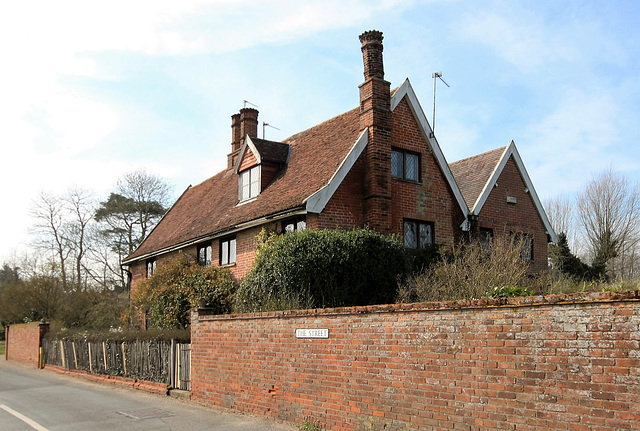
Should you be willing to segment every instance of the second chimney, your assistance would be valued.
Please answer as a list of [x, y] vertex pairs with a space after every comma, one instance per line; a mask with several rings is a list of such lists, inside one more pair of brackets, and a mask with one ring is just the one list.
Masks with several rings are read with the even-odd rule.
[[232, 120], [232, 150], [228, 157], [228, 167], [231, 168], [235, 164], [236, 157], [240, 150], [244, 139], [248, 135], [253, 138], [257, 138], [258, 128], [258, 110], [251, 108], [242, 108], [240, 112], [231, 116]]

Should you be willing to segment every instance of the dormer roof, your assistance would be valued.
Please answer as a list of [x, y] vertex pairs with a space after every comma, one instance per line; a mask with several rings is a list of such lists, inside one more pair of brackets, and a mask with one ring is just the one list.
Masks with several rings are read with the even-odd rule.
[[256, 159], [256, 164], [260, 164], [264, 162], [270, 162], [282, 165], [286, 164], [289, 158], [290, 146], [285, 143], [256, 138], [252, 138], [248, 135], [247, 135], [241, 148], [234, 169], [235, 173], [239, 173], [245, 155], [250, 151]]

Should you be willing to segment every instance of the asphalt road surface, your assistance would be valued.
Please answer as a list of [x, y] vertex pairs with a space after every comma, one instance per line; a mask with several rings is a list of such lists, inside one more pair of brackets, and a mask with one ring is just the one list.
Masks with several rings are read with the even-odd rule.
[[0, 431], [22, 431], [151, 430], [209, 430], [290, 431], [298, 428], [253, 416], [203, 407], [191, 402], [129, 389], [97, 384], [46, 370], [38, 370], [0, 358]]

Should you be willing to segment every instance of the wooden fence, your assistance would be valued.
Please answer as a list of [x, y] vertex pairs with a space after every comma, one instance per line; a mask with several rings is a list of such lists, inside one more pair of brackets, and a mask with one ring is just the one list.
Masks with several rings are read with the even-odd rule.
[[169, 342], [140, 340], [119, 342], [115, 341], [59, 340], [43, 339], [44, 359], [46, 364], [54, 365], [71, 370], [80, 370], [95, 374], [102, 374], [127, 377], [135, 379], [168, 384], [175, 389], [190, 390], [191, 349], [190, 344], [178, 343], [173, 340]]

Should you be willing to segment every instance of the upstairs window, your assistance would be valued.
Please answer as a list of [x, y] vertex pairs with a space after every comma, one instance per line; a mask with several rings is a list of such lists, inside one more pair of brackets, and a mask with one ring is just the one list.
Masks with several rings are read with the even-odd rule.
[[239, 173], [239, 200], [244, 201], [249, 199], [254, 198], [260, 193], [260, 166], [256, 166]]
[[282, 225], [282, 229], [284, 233], [292, 232], [297, 231], [301, 231], [306, 229], [306, 220], [303, 216], [303, 218], [299, 218], [283, 221]]
[[199, 246], [197, 250], [198, 261], [199, 265], [204, 266], [211, 266], [212, 252], [212, 248], [210, 244], [206, 245], [204, 244]]
[[414, 248], [412, 249], [425, 248], [434, 243], [434, 227], [433, 223], [413, 220], [405, 220], [403, 233], [404, 241], [404, 246], [407, 248]]
[[393, 149], [392, 152], [392, 164], [391, 169], [392, 177], [419, 183], [420, 161], [419, 154], [403, 150]]
[[230, 265], [236, 262], [236, 237], [229, 237], [231, 238], [222, 239], [220, 242], [220, 265]]

